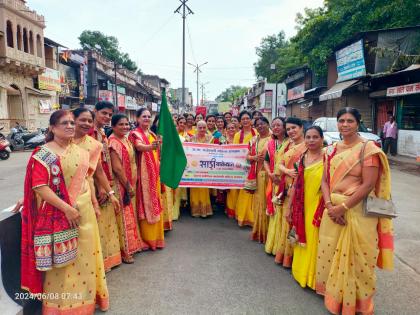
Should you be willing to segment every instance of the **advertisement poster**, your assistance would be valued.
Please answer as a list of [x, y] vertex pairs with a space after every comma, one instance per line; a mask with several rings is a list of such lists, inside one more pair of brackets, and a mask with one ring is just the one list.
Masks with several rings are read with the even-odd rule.
[[60, 72], [56, 70], [48, 68], [45, 68], [45, 72], [42, 74], [38, 76], [38, 86], [40, 90], [45, 90], [61, 92]]
[[217, 145], [213, 144], [191, 143], [182, 143], [187, 159], [187, 166], [185, 170], [180, 183], [179, 187], [212, 188], [226, 189], [237, 188], [243, 188], [249, 171], [249, 164], [246, 159], [248, 152], [248, 145]]
[[337, 70], [338, 77], [336, 82], [341, 82], [360, 77], [366, 75], [366, 72], [364, 56], [363, 44], [362, 39], [336, 52]]

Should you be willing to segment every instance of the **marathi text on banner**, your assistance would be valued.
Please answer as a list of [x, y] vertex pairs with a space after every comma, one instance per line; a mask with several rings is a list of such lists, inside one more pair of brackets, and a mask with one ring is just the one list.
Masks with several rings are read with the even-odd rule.
[[249, 171], [249, 164], [246, 159], [248, 152], [248, 145], [222, 145], [195, 143], [189, 143], [185, 142], [183, 145], [187, 159], [187, 165], [179, 185], [181, 187], [206, 188], [218, 188], [220, 189], [243, 188]]

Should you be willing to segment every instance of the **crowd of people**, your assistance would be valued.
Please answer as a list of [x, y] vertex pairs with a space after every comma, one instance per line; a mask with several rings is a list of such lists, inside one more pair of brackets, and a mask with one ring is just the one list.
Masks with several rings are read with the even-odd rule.
[[[228, 218], [236, 219], [239, 226], [251, 226], [250, 239], [264, 244], [265, 252], [274, 256], [275, 262], [291, 270], [292, 276], [303, 288], [307, 287], [324, 296], [326, 309], [335, 314], [374, 313], [373, 297], [376, 285], [375, 267], [393, 269], [393, 233], [391, 219], [364, 216], [363, 201], [370, 193], [384, 199], [390, 199], [390, 172], [386, 155], [372, 142], [366, 141], [357, 134], [361, 118], [358, 110], [346, 107], [337, 113], [337, 122], [342, 140], [325, 148], [322, 130], [315, 125], [304, 130], [301, 119], [276, 117], [270, 122], [259, 112], [242, 111], [237, 118], [228, 112], [223, 115], [173, 115], [181, 141], [222, 145], [235, 144], [248, 144], [249, 173], [243, 189], [180, 188], [172, 189], [160, 182], [159, 171], [161, 139], [155, 132], [159, 117], [152, 118], [150, 111], [144, 108], [137, 111], [137, 127], [132, 131], [127, 116], [113, 113], [113, 103], [99, 102], [93, 112], [83, 107], [73, 111], [59, 110], [51, 115], [47, 143], [33, 151], [27, 167], [22, 215], [22, 287], [43, 301], [43, 314], [58, 314], [73, 311], [78, 314], [92, 314], [96, 307], [106, 311], [110, 305], [105, 273], [122, 263], [133, 263], [137, 252], [165, 248], [164, 231], [173, 229], [172, 222], [180, 217], [181, 209], [188, 209], [193, 217], [209, 217], [216, 208], [223, 208]], [[112, 133], [108, 138], [102, 129], [111, 123]]]

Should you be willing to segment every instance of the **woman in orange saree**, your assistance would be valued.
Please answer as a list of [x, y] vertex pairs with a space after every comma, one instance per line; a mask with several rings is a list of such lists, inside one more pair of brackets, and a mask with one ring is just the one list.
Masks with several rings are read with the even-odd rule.
[[143, 239], [151, 250], [161, 249], [165, 247], [164, 234], [164, 225], [162, 197], [159, 170], [159, 151], [160, 143], [155, 134], [149, 130], [151, 119], [151, 113], [145, 108], [137, 110], [137, 121], [138, 127], [130, 133], [130, 140], [137, 152], [137, 166], [138, 170], [137, 193], [137, 204], [140, 223], [140, 228]]
[[[254, 222], [254, 216], [252, 210], [253, 195], [246, 190], [242, 189], [238, 191], [238, 195], [235, 207], [235, 216], [238, 222], [238, 226], [248, 226], [252, 227]], [[242, 111], [239, 116], [240, 121], [242, 126], [242, 130], [236, 133], [234, 139], [234, 144], [249, 144], [252, 138], [257, 135], [257, 131], [252, 128], [251, 115], [248, 111]]]
[[289, 117], [286, 121], [286, 131], [290, 141], [286, 152], [277, 167], [276, 176], [281, 174], [280, 181], [276, 194], [276, 198], [280, 200], [282, 204], [280, 208], [282, 219], [278, 243], [278, 246], [275, 258], [275, 262], [289, 268], [292, 266], [293, 251], [293, 247], [288, 239], [288, 235], [290, 230], [290, 225], [284, 217], [286, 213], [289, 197], [290, 188], [293, 182], [293, 179], [297, 177], [297, 167], [296, 163], [306, 149], [306, 146], [304, 142], [303, 125], [302, 121], [298, 118]]
[[267, 173], [264, 168], [264, 162], [267, 151], [268, 142], [271, 138], [271, 135], [269, 127], [269, 121], [264, 117], [260, 117], [255, 119], [255, 123], [258, 133], [258, 135], [251, 140], [248, 158], [251, 162], [250, 172], [247, 179], [254, 178], [256, 183], [253, 199], [253, 207], [252, 211], [254, 215], [254, 223], [250, 238], [253, 240], [264, 244], [267, 238], [268, 226], [268, 217], [266, 213], [267, 199], [266, 194], [266, 190], [268, 182], [268, 178]]
[[[106, 272], [110, 271], [112, 267], [118, 266], [122, 262], [120, 249], [119, 245], [118, 228], [115, 216], [115, 212], [119, 212], [120, 208], [119, 201], [113, 194], [105, 195], [110, 200], [101, 206], [96, 199], [96, 188], [103, 189], [106, 193], [112, 192], [107, 176], [102, 166], [103, 162], [99, 157], [103, 158], [103, 144], [88, 135], [92, 130], [94, 123], [94, 116], [92, 112], [86, 108], [78, 108], [72, 111], [75, 119], [75, 135], [73, 142], [82, 148], [89, 152], [91, 164], [99, 159], [93, 177], [89, 177], [89, 180], [92, 184], [92, 190], [94, 198], [94, 207], [98, 214], [97, 218], [100, 237], [105, 269]], [[96, 187], [92, 180], [95, 179]], [[102, 196], [98, 195], [98, 199]]]
[[43, 314], [94, 314], [96, 305], [104, 312], [110, 306], [98, 229], [92, 199], [91, 186], [87, 178], [94, 173], [97, 162], [89, 159], [89, 153], [71, 142], [74, 135], [74, 117], [69, 111], [59, 110], [50, 115], [50, 129], [46, 139], [46, 144], [34, 150], [28, 164], [25, 182], [24, 206], [22, 212], [22, 275], [21, 279], [23, 288], [43, 299]]
[[113, 133], [109, 138], [110, 152], [114, 175], [118, 181], [118, 188], [120, 199], [120, 204], [122, 209], [117, 215], [117, 222], [119, 230], [121, 252], [123, 262], [128, 263], [134, 263], [133, 255], [138, 252], [148, 247], [143, 241], [139, 230], [138, 219], [136, 204], [136, 193], [137, 169], [134, 149], [127, 137], [130, 129], [128, 118], [122, 114], [117, 114], [112, 117], [111, 124], [113, 129]]
[[[387, 159], [383, 151], [372, 142], [367, 142], [358, 135], [358, 130], [361, 117], [360, 113], [355, 109], [346, 107], [337, 113], [337, 125], [343, 139], [327, 149], [322, 188], [326, 209], [318, 215], [318, 220], [322, 217], [319, 235], [318, 257], [316, 272], [316, 289], [318, 293], [324, 295], [324, 302], [327, 309], [334, 314], [374, 314], [373, 297], [376, 285], [375, 265], [384, 269], [393, 270], [393, 237], [392, 220], [370, 216], [365, 216], [363, 212], [363, 200], [370, 194], [388, 200], [390, 199], [390, 171]], [[364, 161], [360, 161], [363, 147], [365, 148]]]

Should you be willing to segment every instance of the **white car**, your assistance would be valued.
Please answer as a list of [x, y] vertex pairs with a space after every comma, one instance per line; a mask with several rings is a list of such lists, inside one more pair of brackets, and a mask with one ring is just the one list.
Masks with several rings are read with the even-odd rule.
[[[340, 135], [337, 128], [337, 119], [334, 117], [320, 117], [313, 122], [313, 125], [321, 127], [324, 133], [324, 140], [328, 145], [332, 144], [341, 140]], [[380, 137], [372, 133], [370, 129], [366, 128], [362, 122], [359, 129], [359, 135], [364, 138], [368, 140], [373, 140], [378, 147], [382, 147], [382, 142]]]

